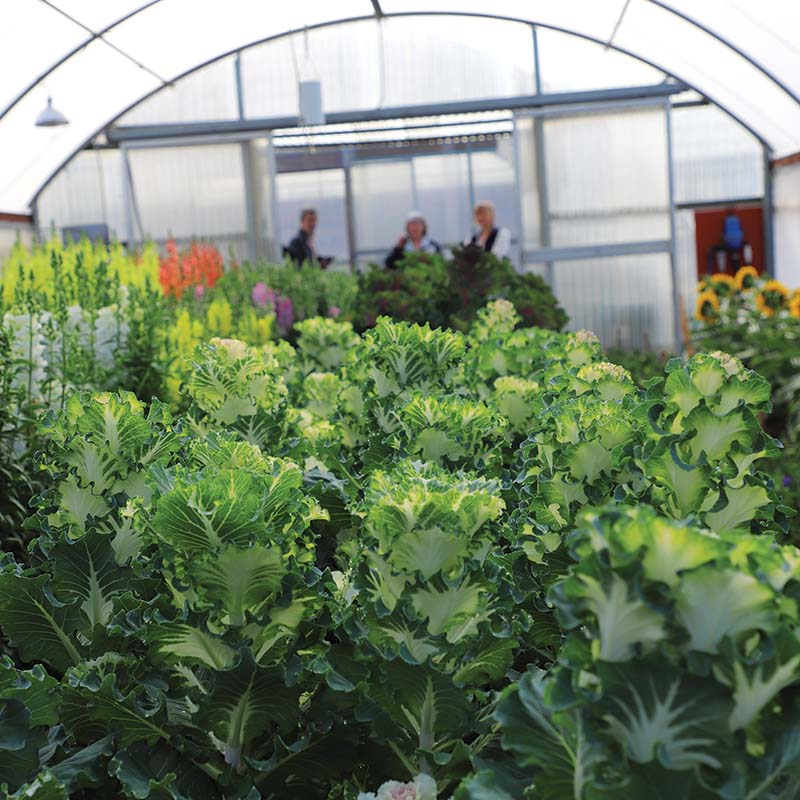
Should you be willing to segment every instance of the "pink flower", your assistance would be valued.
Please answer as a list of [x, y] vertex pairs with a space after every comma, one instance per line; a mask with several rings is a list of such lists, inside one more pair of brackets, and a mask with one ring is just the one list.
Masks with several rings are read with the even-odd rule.
[[261, 281], [254, 285], [251, 294], [252, 302], [257, 306], [264, 308], [269, 304], [274, 304], [274, 292], [267, 286], [265, 282]]
[[328, 310], [328, 315], [334, 318], [338, 317], [341, 313], [341, 309], [337, 306], [331, 305]]
[[282, 297], [277, 301], [276, 315], [277, 325], [284, 331], [288, 331], [292, 326], [294, 318], [293, 305], [291, 299], [287, 297]]
[[197, 284], [194, 289], [194, 296], [195, 300], [199, 300], [203, 297], [205, 290], [205, 286], [202, 284]]

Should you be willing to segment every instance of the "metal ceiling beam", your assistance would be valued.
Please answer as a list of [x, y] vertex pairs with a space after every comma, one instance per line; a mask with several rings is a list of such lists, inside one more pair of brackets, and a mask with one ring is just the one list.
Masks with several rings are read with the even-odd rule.
[[[587, 104], [609, 101], [665, 98], [688, 90], [686, 85], [674, 83], [663, 83], [654, 85], [574, 92], [552, 93], [480, 100], [416, 105], [330, 113], [326, 114], [326, 123], [332, 125], [468, 113]], [[221, 135], [238, 133], [271, 131], [298, 127], [298, 118], [294, 116], [282, 117], [202, 122], [153, 124], [113, 127], [105, 133], [111, 143], [124, 143], [178, 137]], [[324, 134], [324, 127], [320, 127], [314, 130]]]

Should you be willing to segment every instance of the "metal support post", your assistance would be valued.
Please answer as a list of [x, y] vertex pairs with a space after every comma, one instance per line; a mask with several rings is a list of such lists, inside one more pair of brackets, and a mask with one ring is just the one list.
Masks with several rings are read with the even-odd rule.
[[277, 167], [274, 143], [272, 132], [268, 132], [266, 138], [267, 176], [269, 183], [269, 215], [271, 232], [271, 246], [268, 255], [274, 262], [282, 262], [282, 239], [280, 223], [278, 188], [277, 181]]
[[764, 144], [763, 148], [764, 188], [764, 198], [762, 207], [763, 215], [764, 239], [764, 269], [767, 274], [773, 277], [775, 276], [775, 250], [774, 227], [774, 190], [772, 152], [768, 146]]
[[415, 161], [413, 157], [409, 159], [411, 192], [411, 204], [413, 209], [420, 209], [419, 198], [417, 188]]
[[674, 335], [676, 354], [680, 355], [683, 351], [683, 340], [681, 319], [682, 315], [682, 302], [678, 278], [677, 250], [676, 241], [676, 218], [674, 176], [672, 113], [671, 104], [668, 98], [664, 103], [668, 176], [669, 227], [670, 231], [670, 263], [673, 315]]
[[[552, 244], [548, 185], [547, 174], [547, 163], [544, 118], [540, 116], [534, 118], [534, 139], [537, 194], [538, 201], [540, 245], [542, 249], [550, 248]], [[537, 96], [542, 94], [541, 70], [539, 54], [537, 26], [531, 25], [533, 52], [535, 89]], [[554, 289], [555, 274], [553, 262], [546, 262], [545, 267], [545, 279], [549, 286]]]
[[125, 218], [126, 232], [126, 246], [130, 249], [134, 243], [134, 225], [132, 199], [131, 173], [127, 147], [123, 144], [120, 148], [120, 156], [122, 163], [122, 173], [123, 205]]
[[352, 176], [353, 151], [350, 147], [343, 149], [342, 156], [342, 160], [344, 176], [346, 229], [347, 235], [348, 254], [351, 273], [356, 269], [357, 242], [356, 235], [354, 198]]
[[476, 198], [474, 182], [474, 177], [472, 155], [472, 142], [468, 140], [466, 149], [467, 161], [468, 193], [469, 198], [470, 214], [471, 215], [476, 203]]
[[512, 138], [514, 165], [515, 207], [518, 244], [518, 265], [521, 272], [525, 272], [525, 239], [523, 205], [522, 199], [521, 162], [518, 122], [516, 113], [513, 118]]
[[[257, 262], [264, 257], [264, 238], [261, 231], [263, 223], [262, 183], [259, 167], [259, 162], [253, 140], [248, 140], [241, 143], [244, 191], [245, 215], [248, 246], [248, 255], [251, 261]], [[237, 53], [234, 62], [238, 116], [239, 120], [245, 120], [244, 94], [241, 61], [241, 53]]]

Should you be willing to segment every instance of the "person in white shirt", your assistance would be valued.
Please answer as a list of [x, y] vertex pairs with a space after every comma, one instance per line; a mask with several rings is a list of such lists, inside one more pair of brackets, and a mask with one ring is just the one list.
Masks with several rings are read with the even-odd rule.
[[421, 211], [414, 210], [409, 213], [406, 219], [405, 232], [399, 239], [396, 245], [386, 258], [385, 264], [388, 269], [395, 269], [400, 261], [410, 252], [419, 252], [432, 254], [441, 252], [440, 245], [427, 235], [427, 223]]
[[507, 228], [498, 228], [495, 224], [495, 205], [489, 201], [481, 201], [474, 207], [474, 217], [478, 232], [464, 240], [465, 245], [476, 245], [499, 258], [505, 258], [509, 256], [511, 251], [511, 234]]

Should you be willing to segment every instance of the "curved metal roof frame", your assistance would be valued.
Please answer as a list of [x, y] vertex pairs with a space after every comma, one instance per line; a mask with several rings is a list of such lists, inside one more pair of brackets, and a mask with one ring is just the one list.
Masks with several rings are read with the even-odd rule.
[[0, 111], [0, 121], [29, 93], [45, 80], [51, 74], [70, 58], [78, 53], [96, 39], [101, 39], [119, 25], [146, 10], [151, 6], [163, 0], [150, 0], [142, 6], [134, 9], [98, 30], [75, 46], [50, 66], [39, 74]]
[[[769, 148], [771, 143], [755, 123], [745, 119], [733, 109], [700, 87], [691, 75], [681, 74], [658, 61], [619, 44], [569, 27], [542, 20], [509, 14], [460, 10], [419, 10], [384, 12], [378, 0], [371, 0], [372, 12], [286, 30], [242, 43], [190, 67], [170, 79], [172, 83], [238, 51], [308, 30], [379, 18], [406, 17], [441, 17], [452, 16], [497, 19], [525, 25], [533, 25], [571, 35], [608, 47], [648, 65], [688, 85], [717, 105]], [[755, 69], [795, 103], [800, 111], [800, 98], [789, 86], [758, 60], [721, 35], [661, 0], [647, 0], [648, 4], [661, 9], [711, 37]], [[103, 41], [103, 35], [135, 16], [139, 15], [157, 5], [161, 0], [149, 1], [103, 27], [42, 73], [12, 100], [0, 115], [0, 134], [3, 119], [18, 103], [48, 76], [98, 39]], [[31, 203], [40, 192], [76, 153], [101, 131], [111, 125], [129, 110], [164, 88], [163, 84], [137, 95], [135, 99], [93, 128], [65, 157], [61, 155], [54, 161], [27, 202]]]

